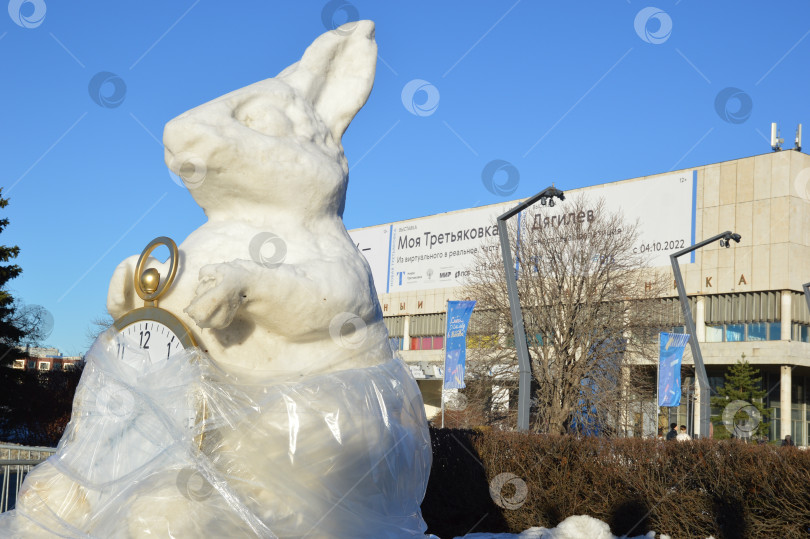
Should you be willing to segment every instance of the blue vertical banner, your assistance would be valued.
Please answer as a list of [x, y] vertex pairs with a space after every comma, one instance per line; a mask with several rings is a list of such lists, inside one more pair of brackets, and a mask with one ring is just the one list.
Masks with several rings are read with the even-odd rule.
[[444, 389], [460, 389], [466, 387], [464, 381], [466, 362], [466, 337], [470, 318], [476, 302], [477, 301], [448, 301], [445, 349]]
[[659, 336], [659, 345], [658, 406], [679, 406], [681, 398], [681, 379], [680, 374], [683, 355], [690, 336], [686, 334], [680, 334], [661, 332]]

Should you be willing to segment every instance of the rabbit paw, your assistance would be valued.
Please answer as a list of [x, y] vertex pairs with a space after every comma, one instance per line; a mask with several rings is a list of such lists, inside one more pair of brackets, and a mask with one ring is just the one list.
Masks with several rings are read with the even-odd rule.
[[199, 284], [195, 292], [195, 297], [184, 310], [197, 324], [201, 328], [221, 329], [229, 326], [245, 298], [244, 287], [247, 280], [242, 274], [245, 270], [231, 264], [224, 263], [204, 266], [200, 269]]

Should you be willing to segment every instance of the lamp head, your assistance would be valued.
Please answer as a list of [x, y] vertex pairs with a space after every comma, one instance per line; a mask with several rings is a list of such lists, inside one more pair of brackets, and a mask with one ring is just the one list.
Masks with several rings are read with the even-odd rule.
[[724, 235], [720, 242], [721, 247], [726, 247], [726, 248], [730, 247], [730, 241], [733, 240], [737, 243], [739, 243], [741, 239], [741, 235], [736, 233], [729, 232]]

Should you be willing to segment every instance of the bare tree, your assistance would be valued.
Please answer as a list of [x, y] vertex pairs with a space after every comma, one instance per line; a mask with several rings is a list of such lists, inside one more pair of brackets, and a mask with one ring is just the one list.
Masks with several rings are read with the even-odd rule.
[[[510, 241], [516, 263], [517, 282], [531, 361], [533, 380], [533, 428], [542, 432], [561, 433], [586, 430], [607, 433], [623, 430], [636, 421], [637, 402], [653, 400], [657, 333], [664, 327], [660, 298], [670, 280], [668, 274], [648, 268], [648, 256], [638, 250], [638, 226], [624, 221], [622, 214], [609, 211], [602, 200], [592, 202], [582, 196], [555, 208], [534, 207], [510, 222]], [[473, 380], [486, 379], [487, 373], [498, 378], [516, 380], [517, 370], [513, 334], [502, 259], [498, 244], [494, 243], [481, 249], [464, 294], [477, 300], [476, 311], [489, 313], [489, 339], [478, 339], [485, 346], [471, 346], [468, 371]]]
[[106, 312], [106, 309], [103, 314], [97, 316], [91, 321], [89, 326], [86, 331], [86, 343], [87, 347], [90, 347], [100, 335], [113, 325], [114, 321], [113, 317]]
[[23, 331], [24, 337], [20, 339], [20, 344], [35, 345], [43, 345], [45, 340], [49, 337], [53, 329], [54, 321], [52, 314], [43, 306], [37, 305], [26, 304], [18, 300], [14, 300], [11, 314], [7, 317], [7, 321]]

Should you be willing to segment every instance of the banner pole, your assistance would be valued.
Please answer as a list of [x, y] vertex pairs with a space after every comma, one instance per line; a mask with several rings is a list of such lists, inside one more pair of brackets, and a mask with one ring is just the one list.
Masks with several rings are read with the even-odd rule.
[[447, 342], [447, 330], [449, 319], [449, 300], [446, 300], [446, 309], [445, 332], [443, 342], [443, 353], [444, 357], [443, 360], [444, 364], [442, 381], [441, 392], [441, 428], [444, 428], [445, 420], [445, 403], [444, 392], [446, 380], [447, 368], [447, 352], [446, 348]]
[[442, 380], [441, 403], [441, 427], [443, 430], [444, 426], [445, 409], [444, 394], [444, 383]]
[[660, 389], [660, 370], [661, 352], [660, 354], [661, 346], [661, 339], [663, 333], [659, 332], [659, 344], [658, 348], [659, 354], [656, 367], [656, 408], [657, 412], [656, 417], [656, 437], [657, 435], [657, 430], [660, 425], [661, 406], [660, 405], [660, 397], [659, 393]]

